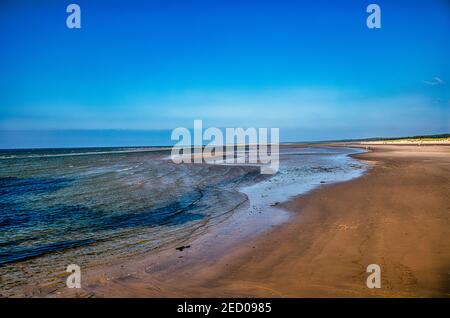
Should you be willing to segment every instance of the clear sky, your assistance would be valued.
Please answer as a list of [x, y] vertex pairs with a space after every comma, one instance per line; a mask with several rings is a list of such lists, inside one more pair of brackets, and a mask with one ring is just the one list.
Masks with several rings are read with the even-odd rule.
[[[0, 147], [42, 146], [109, 145], [170, 143], [170, 130], [179, 127], [192, 127], [194, 119], [202, 119], [205, 127], [279, 127], [282, 141], [293, 141], [445, 133], [450, 132], [450, 0], [375, 0], [233, 1], [208, 0], [114, 1], [84, 0], [73, 1], [21, 0], [1, 0], [0, 9]], [[381, 6], [382, 29], [368, 29], [366, 25], [366, 6], [375, 2]], [[81, 8], [81, 29], [67, 29], [66, 24], [66, 5], [77, 2]], [[146, 130], [157, 130], [158, 139], [151, 139], [152, 133]], [[55, 132], [66, 137], [55, 142]]]

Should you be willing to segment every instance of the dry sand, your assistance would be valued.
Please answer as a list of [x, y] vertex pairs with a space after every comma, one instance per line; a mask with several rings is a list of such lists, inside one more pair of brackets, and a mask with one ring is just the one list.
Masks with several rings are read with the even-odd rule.
[[[82, 291], [67, 290], [51, 296], [144, 297], [214, 297], [218, 296], [277, 297], [360, 297], [372, 296], [393, 297], [450, 297], [450, 146], [420, 146], [370, 145], [371, 152], [355, 156], [369, 163], [372, 168], [363, 177], [347, 182], [324, 186], [308, 194], [294, 199], [281, 206], [295, 214], [288, 223], [275, 227], [272, 231], [236, 245], [229, 245], [222, 249], [196, 245], [181, 251], [170, 250], [159, 254], [96, 269], [82, 276]], [[367, 289], [366, 284], [366, 266], [373, 263], [381, 265], [382, 289]]]

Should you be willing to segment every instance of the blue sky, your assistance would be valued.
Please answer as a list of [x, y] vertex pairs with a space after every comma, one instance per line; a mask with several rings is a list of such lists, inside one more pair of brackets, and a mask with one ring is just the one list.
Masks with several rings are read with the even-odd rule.
[[[7, 1], [0, 1], [0, 124], [0, 146], [62, 146], [65, 141], [51, 139], [55, 131], [70, 131], [71, 141], [68, 146], [131, 144], [145, 144], [145, 137], [133, 141], [134, 131], [158, 130], [158, 140], [149, 137], [148, 144], [165, 142], [160, 132], [180, 127], [192, 127], [194, 119], [203, 119], [205, 127], [278, 127], [283, 141], [313, 140], [442, 133], [450, 132], [450, 2], [445, 0], [401, 1], [316, 0], [294, 1], [173, 1], [169, 0], [153, 1]], [[382, 11], [382, 29], [371, 30], [366, 27], [366, 6], [373, 2], [379, 4]], [[72, 2], [81, 5], [82, 29], [75, 30], [66, 28], [66, 6]], [[101, 137], [85, 138], [89, 131], [99, 135], [95, 130], [104, 130]], [[12, 131], [20, 131], [21, 138], [14, 140]], [[117, 130], [130, 137], [120, 141]], [[77, 141], [77, 130], [83, 130], [81, 138]], [[33, 131], [25, 136], [23, 130]]]

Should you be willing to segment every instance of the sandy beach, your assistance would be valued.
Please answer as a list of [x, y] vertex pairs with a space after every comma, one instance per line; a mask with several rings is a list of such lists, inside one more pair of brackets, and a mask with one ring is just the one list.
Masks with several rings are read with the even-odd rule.
[[33, 312], [65, 312], [73, 304], [85, 314], [95, 302], [102, 308], [137, 309], [136, 302], [152, 312], [210, 314], [249, 312], [280, 315], [282, 310], [302, 314], [306, 302], [314, 308], [345, 312], [357, 311], [351, 302], [357, 302], [370, 311], [381, 303], [418, 312], [414, 303], [433, 305], [450, 299], [450, 60], [450, 0], [404, 1], [341, 1], [311, 0], [282, 1], [79, 1], [0, 1], [0, 220], [0, 303], [11, 303], [13, 312], [40, 303]]
[[[181, 251], [172, 249], [163, 252], [93, 269], [83, 276], [82, 290], [48, 291], [50, 297], [72, 296], [93, 297], [298, 297], [450, 297], [450, 169], [450, 147], [433, 145], [424, 146], [404, 145], [366, 145], [355, 143], [345, 145], [368, 148], [369, 152], [354, 156], [370, 165], [369, 171], [361, 177], [347, 182], [327, 185], [282, 204], [280, 208], [290, 211], [294, 215], [289, 221], [251, 239], [237, 243], [231, 239], [218, 246], [208, 246], [211, 238], [207, 236]], [[381, 289], [367, 289], [366, 284], [366, 266], [373, 263], [381, 265]]]

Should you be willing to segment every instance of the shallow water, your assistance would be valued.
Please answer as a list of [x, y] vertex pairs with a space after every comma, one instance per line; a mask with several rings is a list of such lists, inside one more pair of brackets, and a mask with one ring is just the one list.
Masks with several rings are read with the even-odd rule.
[[15, 295], [22, 285], [37, 283], [60, 285], [64, 283], [65, 269], [68, 264], [74, 263], [83, 267], [101, 264], [163, 248], [172, 248], [204, 233], [211, 227], [222, 222], [239, 209], [247, 209], [250, 213], [260, 210], [270, 211], [270, 206], [311, 189], [321, 184], [346, 180], [361, 175], [365, 166], [347, 155], [358, 151], [346, 148], [315, 147], [311, 148], [282, 148], [280, 156], [280, 171], [274, 176], [261, 175], [259, 167], [230, 165], [183, 164], [177, 165], [166, 159], [169, 152], [158, 149], [83, 149], [0, 152], [0, 295]]

